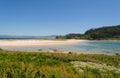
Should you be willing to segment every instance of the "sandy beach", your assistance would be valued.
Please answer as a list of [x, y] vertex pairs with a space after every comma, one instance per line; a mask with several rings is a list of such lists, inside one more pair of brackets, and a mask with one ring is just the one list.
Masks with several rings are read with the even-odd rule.
[[30, 39], [32, 40], [0, 40], [0, 45], [1, 49], [3, 47], [13, 47], [26, 46], [49, 46], [62, 45], [67, 45], [76, 44], [81, 42], [85, 42], [88, 40], [73, 40], [75, 39], [69, 40], [36, 40], [32, 39], [34, 40]]

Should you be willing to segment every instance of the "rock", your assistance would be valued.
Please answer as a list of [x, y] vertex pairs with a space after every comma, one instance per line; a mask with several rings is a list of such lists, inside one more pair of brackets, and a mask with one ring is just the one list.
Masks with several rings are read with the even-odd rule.
[[120, 54], [119, 53], [115, 53], [116, 56], [120, 56]]
[[67, 52], [70, 54], [72, 54], [72, 52]]
[[59, 52], [59, 50], [53, 49], [54, 52]]
[[3, 50], [1, 47], [0, 50]]
[[38, 49], [38, 51], [42, 51], [42, 49]]

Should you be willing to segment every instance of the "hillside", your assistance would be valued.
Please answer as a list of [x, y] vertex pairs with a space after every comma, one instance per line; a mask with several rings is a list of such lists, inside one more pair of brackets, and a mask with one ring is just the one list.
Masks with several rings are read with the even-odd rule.
[[120, 25], [116, 25], [118, 26], [110, 26], [104, 27], [93, 29], [91, 29], [85, 32], [85, 35], [88, 35], [90, 39], [120, 39]]
[[58, 36], [55, 38], [60, 39], [58, 38], [67, 39], [84, 39], [97, 40], [109, 40], [107, 39], [111, 40], [115, 39], [113, 40], [120, 40], [120, 25], [116, 25], [118, 26], [107, 26], [99, 28], [91, 29], [86, 31], [85, 34], [75, 33], [71, 33], [64, 36]]
[[55, 35], [43, 36], [17, 36], [5, 35], [0, 35], [0, 39], [28, 39], [41, 38], [55, 38], [57, 36]]

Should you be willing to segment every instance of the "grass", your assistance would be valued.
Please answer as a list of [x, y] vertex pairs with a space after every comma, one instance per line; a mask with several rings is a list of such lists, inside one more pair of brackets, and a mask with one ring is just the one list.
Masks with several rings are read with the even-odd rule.
[[[74, 54], [65, 54], [57, 53], [39, 52], [26, 52], [10, 51], [0, 50], [0, 78], [119, 78], [120, 72], [112, 71], [110, 71], [106, 70], [105, 74], [102, 74], [99, 67], [100, 66], [103, 64], [106, 64], [106, 67], [109, 66], [113, 67], [118, 68], [120, 67], [120, 57], [118, 56], [109, 56], [105, 55], [89, 54], [82, 54], [78, 55]], [[90, 62], [91, 63], [95, 63], [95, 65], [98, 65], [98, 67], [94, 68], [89, 68], [89, 65], [91, 65], [92, 64], [87, 64], [88, 66], [86, 66], [83, 68], [82, 69], [83, 72], [80, 72], [78, 67], [80, 67], [81, 66], [76, 67], [70, 62], [77, 62], [75, 61], [80, 62], [85, 63], [85, 64]], [[80, 65], [79, 63], [78, 65]]]

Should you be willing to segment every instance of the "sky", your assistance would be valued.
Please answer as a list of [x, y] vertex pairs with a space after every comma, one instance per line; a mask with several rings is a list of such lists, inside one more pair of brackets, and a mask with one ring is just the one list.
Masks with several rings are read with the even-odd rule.
[[101, 27], [105, 26], [118, 25], [120, 24], [120, 0], [0, 0], [0, 35], [17, 35], [21, 36], [25, 35], [30, 36], [36, 36], [55, 35], [62, 35], [70, 33], [83, 33], [87, 30], [93, 28]]

